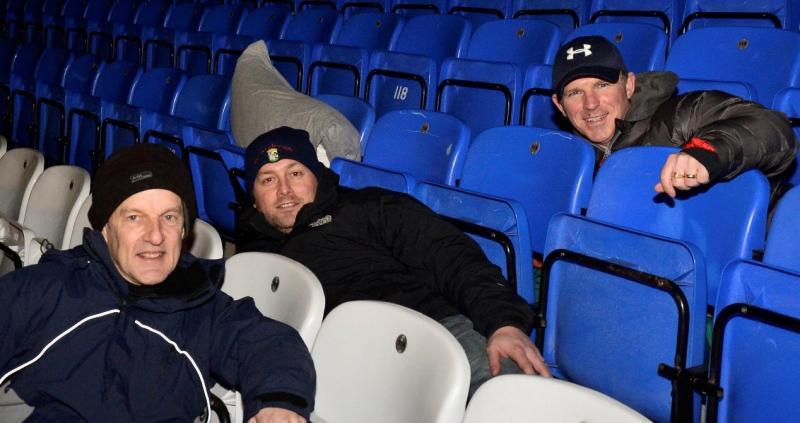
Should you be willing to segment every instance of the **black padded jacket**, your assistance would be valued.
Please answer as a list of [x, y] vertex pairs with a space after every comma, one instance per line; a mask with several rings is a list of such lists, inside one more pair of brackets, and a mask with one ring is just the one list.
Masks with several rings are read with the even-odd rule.
[[601, 149], [598, 159], [602, 160], [611, 152], [630, 146], [673, 146], [680, 147], [695, 137], [705, 140], [715, 149], [716, 153], [696, 148], [685, 151], [706, 166], [712, 181], [732, 178], [745, 170], [759, 169], [768, 177], [777, 176], [789, 167], [794, 160], [797, 143], [789, 121], [782, 113], [768, 109], [757, 103], [741, 99], [719, 91], [695, 91], [678, 96], [674, 95], [678, 79], [673, 72], [647, 72], [636, 75], [636, 87], [631, 103], [631, 107], [624, 120], [617, 120], [617, 133], [608, 150]]
[[530, 334], [534, 316], [530, 306], [508, 286], [499, 269], [488, 261], [479, 246], [467, 236], [410, 196], [376, 188], [350, 190], [338, 187], [338, 175], [325, 168], [319, 179], [316, 200], [300, 209], [293, 231], [286, 236], [269, 225], [261, 214], [251, 207], [239, 219], [239, 251], [261, 251], [279, 253], [298, 261], [308, 267], [321, 281], [326, 298], [326, 313], [341, 303], [352, 300], [381, 300], [403, 305], [437, 320], [460, 313], [471, 319], [477, 331], [487, 336], [502, 326], [512, 325]]

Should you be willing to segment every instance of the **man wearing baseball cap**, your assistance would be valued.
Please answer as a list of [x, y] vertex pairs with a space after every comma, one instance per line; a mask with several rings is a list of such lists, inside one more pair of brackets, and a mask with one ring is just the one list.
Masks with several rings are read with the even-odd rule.
[[224, 271], [223, 262], [198, 259], [181, 251], [181, 243], [195, 220], [195, 196], [187, 167], [167, 149], [153, 144], [139, 144], [113, 154], [95, 174], [92, 186], [93, 202], [88, 215], [93, 229], [85, 229], [83, 245], [67, 251], [49, 250], [38, 264], [12, 272], [0, 280], [0, 385], [5, 395], [0, 400], [0, 421], [17, 421], [28, 418], [38, 421], [142, 422], [149, 421], [210, 421], [210, 387], [216, 382], [243, 392], [245, 422], [305, 422], [314, 406], [315, 373], [309, 353], [295, 330], [261, 315], [250, 298], [235, 301], [218, 290]]
[[260, 135], [245, 150], [245, 169], [254, 204], [239, 219], [239, 251], [265, 251], [285, 255], [307, 266], [320, 279], [326, 298], [326, 312], [347, 301], [360, 299], [392, 302], [413, 309], [438, 321], [454, 335], [465, 349], [472, 369], [471, 392], [494, 374], [510, 372], [549, 375], [549, 371], [539, 352], [530, 339], [534, 317], [531, 307], [509, 287], [500, 270], [489, 261], [474, 241], [410, 196], [377, 188], [350, 190], [338, 187], [338, 176], [318, 162], [308, 132], [283, 126]]
[[625, 147], [651, 145], [681, 147], [681, 152], [669, 156], [663, 167], [655, 190], [674, 197], [677, 190], [688, 190], [704, 184], [734, 177], [743, 171], [754, 168], [762, 170], [769, 178], [778, 175], [788, 168], [794, 159], [797, 144], [788, 119], [781, 113], [767, 109], [757, 103], [744, 100], [719, 91], [698, 91], [675, 96], [678, 76], [670, 72], [648, 72], [637, 75], [628, 71], [620, 52], [611, 42], [600, 36], [577, 37], [562, 45], [557, 54], [552, 73], [553, 103], [578, 132], [596, 146], [598, 167], [610, 153]]

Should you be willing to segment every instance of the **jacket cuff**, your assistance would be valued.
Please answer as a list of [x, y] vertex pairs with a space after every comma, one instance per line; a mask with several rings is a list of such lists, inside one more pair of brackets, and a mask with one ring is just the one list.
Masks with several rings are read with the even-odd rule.
[[301, 396], [284, 392], [274, 392], [276, 393], [263, 394], [255, 397], [254, 402], [252, 407], [245, 407], [247, 413], [244, 417], [243, 421], [247, 422], [251, 418], [255, 416], [262, 408], [280, 408], [292, 411], [303, 417], [309, 421], [312, 408], [306, 399]]
[[708, 141], [695, 137], [681, 146], [683, 152], [689, 155], [697, 160], [705, 167], [709, 174], [709, 180], [712, 182], [718, 180], [723, 174], [725, 170], [716, 150]]

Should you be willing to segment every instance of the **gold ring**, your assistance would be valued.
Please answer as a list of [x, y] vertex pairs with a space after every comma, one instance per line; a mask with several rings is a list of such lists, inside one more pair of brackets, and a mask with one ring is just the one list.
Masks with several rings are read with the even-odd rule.
[[690, 179], [694, 179], [696, 178], [696, 174], [687, 174], [686, 173], [685, 178]]
[[672, 176], [673, 176], [674, 179], [680, 179], [685, 177], [686, 176], [685, 174], [681, 174], [677, 172], [674, 172]]

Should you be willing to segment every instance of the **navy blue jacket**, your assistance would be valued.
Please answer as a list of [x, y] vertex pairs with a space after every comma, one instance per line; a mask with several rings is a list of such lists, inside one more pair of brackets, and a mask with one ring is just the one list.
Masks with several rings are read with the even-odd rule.
[[274, 406], [290, 409], [308, 418], [313, 407], [315, 372], [308, 350], [297, 333], [291, 327], [260, 315], [251, 298], [235, 301], [217, 289], [215, 284], [222, 276], [222, 261], [200, 260], [184, 253], [176, 270], [161, 284], [132, 296], [129, 289], [131, 285], [122, 278], [111, 260], [106, 243], [99, 232], [86, 230], [83, 245], [67, 251], [51, 251], [45, 254], [39, 264], [12, 272], [0, 280], [0, 378], [11, 379], [11, 386], [24, 401], [36, 410], [27, 421], [154, 422], [186, 422], [204, 414], [208, 401], [208, 390], [215, 381], [243, 393], [245, 422], [263, 407]]

